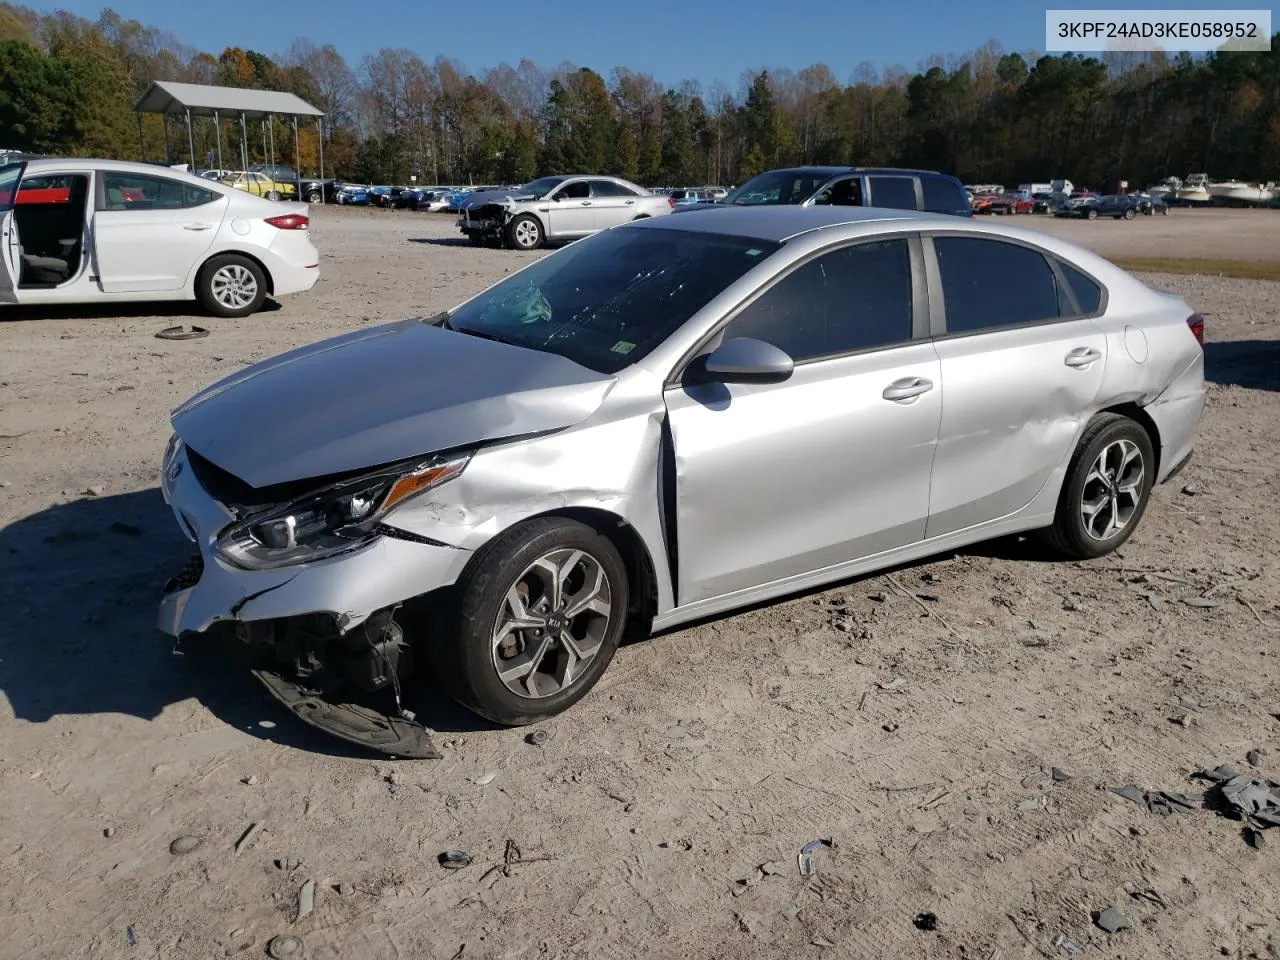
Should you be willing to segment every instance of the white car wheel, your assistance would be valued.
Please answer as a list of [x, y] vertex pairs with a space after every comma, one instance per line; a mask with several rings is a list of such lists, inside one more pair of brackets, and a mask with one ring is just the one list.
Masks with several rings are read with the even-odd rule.
[[237, 255], [225, 255], [213, 258], [202, 270], [197, 283], [197, 294], [203, 306], [212, 314], [223, 317], [241, 317], [249, 315], [260, 307], [266, 295], [266, 280], [261, 268], [251, 260]]

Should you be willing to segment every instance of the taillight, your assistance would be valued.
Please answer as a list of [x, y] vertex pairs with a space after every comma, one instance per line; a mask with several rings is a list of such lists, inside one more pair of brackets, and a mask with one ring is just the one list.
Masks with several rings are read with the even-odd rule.
[[1191, 331], [1202, 348], [1204, 344], [1204, 318], [1198, 313], [1194, 313], [1187, 318], [1187, 323]]
[[674, 198], [669, 196], [668, 201], [669, 206], [672, 210], [676, 206], [676, 202]]
[[286, 230], [304, 230], [308, 229], [309, 223], [309, 218], [302, 214], [293, 213], [264, 219], [265, 222], [279, 229]]

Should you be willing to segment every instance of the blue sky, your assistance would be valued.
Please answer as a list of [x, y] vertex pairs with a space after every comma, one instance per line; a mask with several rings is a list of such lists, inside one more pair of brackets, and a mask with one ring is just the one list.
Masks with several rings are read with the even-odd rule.
[[[428, 60], [440, 54], [460, 60], [470, 72], [526, 57], [547, 68], [568, 60], [607, 75], [616, 64], [651, 73], [668, 86], [690, 77], [707, 86], [718, 78], [736, 93], [743, 70], [771, 66], [798, 68], [822, 61], [844, 82], [858, 63], [869, 60], [879, 67], [899, 64], [912, 70], [931, 53], [963, 53], [995, 38], [1009, 51], [1043, 48], [1045, 5], [1006, 0], [857, 4], [841, 0], [650, 0], [634, 3], [618, 0], [545, 0], [541, 3], [489, 0], [474, 5], [402, 0], [270, 0], [266, 3], [204, 3], [167, 0], [111, 0], [118, 13], [170, 32], [183, 43], [215, 53], [236, 45], [270, 54], [284, 51], [299, 34], [319, 44], [333, 43], [356, 68], [363, 56], [384, 47], [406, 47]], [[64, 9], [96, 19], [104, 0], [67, 0], [35, 7]]]

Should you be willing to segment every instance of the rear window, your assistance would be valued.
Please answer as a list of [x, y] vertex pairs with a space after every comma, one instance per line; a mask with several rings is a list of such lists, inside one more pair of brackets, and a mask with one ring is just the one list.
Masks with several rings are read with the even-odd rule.
[[448, 317], [448, 324], [456, 329], [545, 352], [558, 354], [599, 372], [614, 373], [644, 357], [726, 287], [779, 248], [779, 244], [756, 239], [664, 229], [627, 228], [605, 231], [546, 257], [466, 303]]
[[967, 237], [934, 237], [933, 241], [940, 270], [945, 304], [947, 333], [953, 334], [1005, 327], [1054, 319], [1060, 315], [1059, 296], [1055, 277], [1046, 258], [1034, 249], [1001, 241]]
[[924, 209], [934, 214], [962, 214], [969, 209], [969, 202], [959, 184], [941, 177], [921, 177], [920, 185], [924, 190]]

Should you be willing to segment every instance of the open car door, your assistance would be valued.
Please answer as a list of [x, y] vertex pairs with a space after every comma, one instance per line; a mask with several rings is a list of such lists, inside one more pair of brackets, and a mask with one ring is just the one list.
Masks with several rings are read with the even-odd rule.
[[0, 167], [0, 304], [16, 303], [18, 286], [22, 265], [22, 250], [14, 211], [19, 185], [27, 166], [24, 161]]

